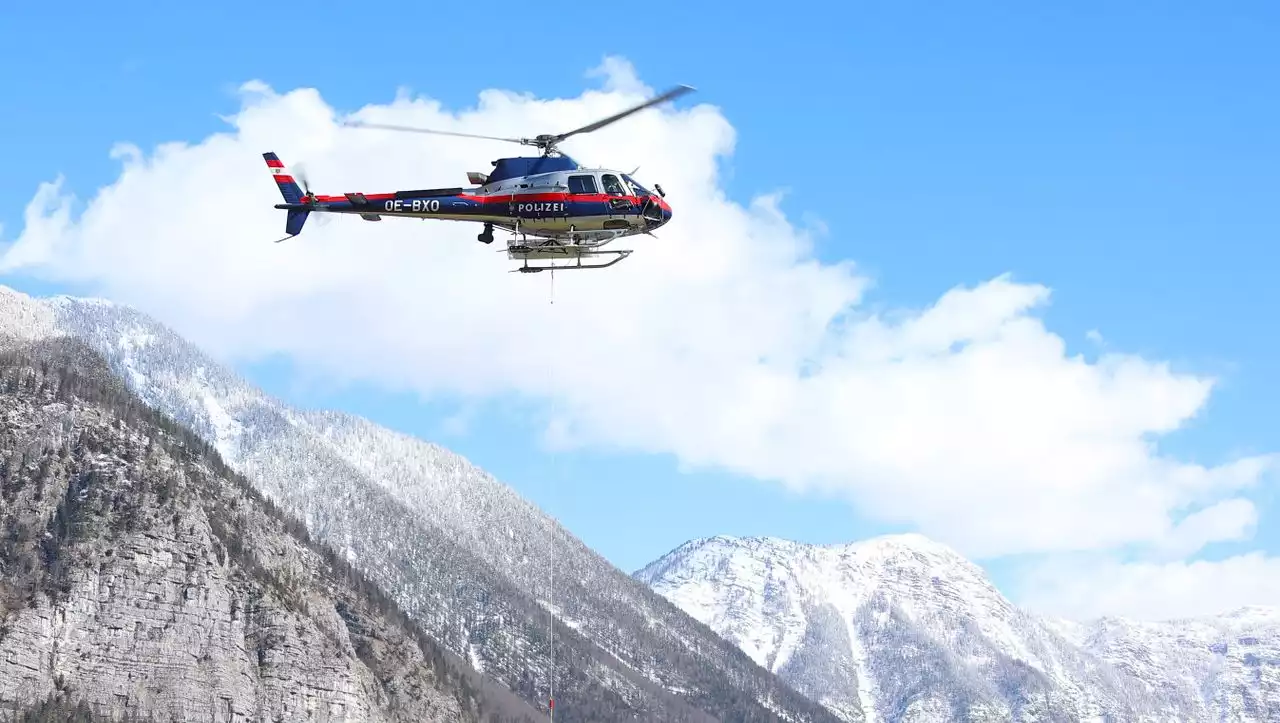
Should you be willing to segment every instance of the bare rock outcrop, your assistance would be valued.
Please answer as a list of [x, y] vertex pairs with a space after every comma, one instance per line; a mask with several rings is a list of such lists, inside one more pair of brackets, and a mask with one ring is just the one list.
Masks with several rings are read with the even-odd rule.
[[82, 699], [103, 715], [133, 715], [161, 720], [252, 721], [453, 721], [542, 720], [541, 715], [433, 643], [389, 598], [331, 550], [309, 539], [302, 524], [287, 518], [224, 465], [214, 450], [194, 435], [145, 406], [108, 374], [93, 353], [63, 340], [39, 349], [0, 353], [0, 712], [32, 707], [52, 698]]

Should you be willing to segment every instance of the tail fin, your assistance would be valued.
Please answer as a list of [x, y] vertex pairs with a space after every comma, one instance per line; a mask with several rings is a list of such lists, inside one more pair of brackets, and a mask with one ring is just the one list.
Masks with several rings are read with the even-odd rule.
[[287, 212], [286, 227], [287, 238], [299, 235], [306, 221], [310, 211], [306, 210], [290, 210]]
[[304, 194], [302, 190], [274, 152], [266, 152], [263, 156], [270, 171], [286, 203], [293, 204], [303, 203]]
[[[289, 173], [282, 162], [274, 152], [265, 152], [263, 156], [270, 171], [286, 204], [295, 205], [304, 203], [305, 195], [302, 189]], [[286, 230], [287, 236], [279, 241], [299, 235], [309, 215], [310, 209], [287, 209]]]

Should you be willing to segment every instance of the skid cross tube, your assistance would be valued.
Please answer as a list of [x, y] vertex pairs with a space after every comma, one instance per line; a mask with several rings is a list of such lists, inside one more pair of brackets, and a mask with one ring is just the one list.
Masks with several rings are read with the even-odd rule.
[[[557, 271], [587, 269], [598, 269], [607, 268], [620, 262], [631, 254], [633, 250], [616, 250], [581, 254], [576, 257], [576, 263], [559, 265], [553, 264], [541, 266], [530, 266], [527, 259], [523, 267], [511, 270], [512, 273], [536, 273], [544, 271]], [[617, 257], [607, 262], [594, 264], [587, 264], [581, 263], [584, 257], [607, 254], [616, 255]]]

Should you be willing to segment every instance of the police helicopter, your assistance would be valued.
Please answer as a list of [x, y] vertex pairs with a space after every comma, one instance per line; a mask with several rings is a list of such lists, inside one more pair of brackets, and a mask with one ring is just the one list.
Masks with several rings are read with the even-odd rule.
[[[652, 232], [670, 221], [673, 212], [660, 185], [654, 184], [655, 194], [634, 180], [633, 175], [608, 169], [584, 168], [557, 147], [570, 136], [595, 131], [635, 113], [695, 90], [691, 86], [681, 85], [629, 109], [568, 132], [531, 138], [505, 138], [422, 128], [347, 121], [345, 126], [436, 134], [510, 142], [540, 148], [541, 156], [501, 158], [492, 162], [492, 173], [467, 172], [472, 188], [455, 187], [370, 194], [352, 192], [341, 195], [315, 195], [303, 177], [296, 180], [273, 151], [262, 154], [285, 202], [274, 207], [287, 211], [286, 235], [276, 243], [299, 235], [310, 213], [356, 214], [366, 221], [381, 221], [384, 216], [476, 222], [484, 224], [477, 241], [492, 244], [496, 227], [512, 233], [505, 250], [509, 259], [524, 262], [516, 271], [524, 273], [561, 270], [607, 268], [630, 256], [632, 249], [601, 249], [614, 239]], [[583, 263], [606, 255], [614, 258], [603, 262]], [[531, 266], [530, 261], [547, 262]]]

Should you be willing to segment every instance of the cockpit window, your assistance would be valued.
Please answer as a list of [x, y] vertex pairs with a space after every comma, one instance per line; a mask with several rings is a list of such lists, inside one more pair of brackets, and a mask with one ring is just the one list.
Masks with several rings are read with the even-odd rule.
[[623, 178], [634, 190], [636, 196], [647, 196], [652, 195], [649, 190], [638, 183], [632, 178], [629, 175], [623, 174]]
[[601, 177], [606, 195], [625, 196], [627, 193], [622, 186], [617, 177], [611, 174], [605, 174]]
[[571, 194], [595, 194], [597, 191], [594, 177], [589, 175], [573, 175], [568, 178], [568, 183]]

